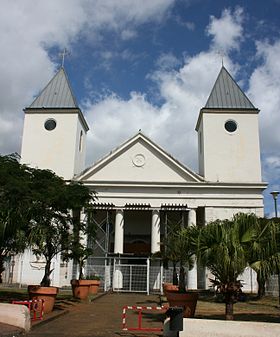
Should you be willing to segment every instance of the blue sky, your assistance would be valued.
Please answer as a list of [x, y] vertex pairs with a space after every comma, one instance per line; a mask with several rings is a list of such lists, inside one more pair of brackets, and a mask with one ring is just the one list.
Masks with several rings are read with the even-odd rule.
[[194, 129], [199, 110], [205, 103], [220, 69], [223, 55], [224, 64], [260, 112], [260, 129], [263, 171], [263, 179], [270, 184], [265, 194], [266, 213], [271, 214], [273, 206], [270, 190], [279, 190], [280, 162], [279, 154], [280, 142], [280, 110], [280, 0], [254, 1], [184, 0], [59, 0], [37, 1], [35, 6], [33, 0], [1, 0], [0, 27], [1, 58], [0, 71], [0, 153], [20, 152], [23, 118], [22, 109], [30, 104], [35, 96], [51, 78], [60, 65], [59, 53], [66, 47], [70, 54], [66, 57], [65, 66], [75, 94], [89, 124], [87, 165], [91, 164], [141, 129], [144, 133], [191, 169], [197, 170], [197, 137]]

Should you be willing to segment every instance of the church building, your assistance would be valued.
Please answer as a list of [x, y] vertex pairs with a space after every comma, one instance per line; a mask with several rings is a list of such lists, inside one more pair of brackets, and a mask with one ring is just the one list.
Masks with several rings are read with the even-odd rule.
[[[264, 213], [263, 197], [262, 193], [267, 185], [262, 181], [260, 157], [258, 116], [259, 111], [250, 101], [223, 65], [206, 103], [198, 113], [197, 123], [193, 126], [197, 132], [199, 171], [195, 172], [182, 164], [140, 131], [90, 167], [85, 169], [86, 135], [89, 128], [81, 110], [77, 104], [64, 68], [59, 70], [30, 106], [26, 108], [22, 144], [22, 162], [36, 167], [50, 169], [67, 180], [73, 179], [81, 182], [97, 193], [97, 198], [94, 204], [94, 217], [98, 230], [96, 241], [91, 243], [96, 253], [87, 260], [86, 274], [97, 273], [101, 276], [104, 290], [110, 289], [118, 291], [160, 291], [162, 281], [170, 281], [172, 271], [163, 269], [162, 264], [154, 256], [161, 248], [161, 244], [168, 231], [168, 226], [175, 223], [185, 226], [204, 226], [212, 220], [230, 218], [238, 212], [253, 213], [262, 217]], [[25, 284], [39, 282], [43, 272], [43, 261], [37, 261], [31, 253], [27, 252], [17, 258], [14, 278], [14, 282]], [[76, 272], [73, 263], [63, 264], [58, 255], [53, 264], [52, 284], [59, 286], [69, 285]], [[208, 271], [196, 265], [193, 269], [187, 272], [187, 285], [189, 289], [208, 288]], [[245, 290], [256, 290], [256, 281], [252, 271], [248, 270], [243, 277]]]

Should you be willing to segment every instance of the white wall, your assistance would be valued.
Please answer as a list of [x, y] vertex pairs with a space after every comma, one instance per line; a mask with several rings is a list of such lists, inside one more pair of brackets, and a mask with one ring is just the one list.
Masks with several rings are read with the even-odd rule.
[[[200, 175], [201, 173], [207, 181], [232, 182], [261, 182], [261, 175], [260, 154], [259, 141], [258, 114], [254, 113], [211, 113], [203, 112], [198, 132], [203, 132], [203, 139], [202, 152], [199, 156]], [[232, 133], [226, 131], [224, 127], [225, 122], [230, 119], [237, 121], [237, 130]]]
[[[22, 163], [30, 164], [33, 167], [37, 167], [43, 169], [51, 169], [58, 175], [66, 179], [71, 179], [75, 173], [77, 173], [84, 168], [85, 148], [85, 135], [84, 138], [84, 142], [83, 151], [79, 152], [79, 137], [82, 127], [78, 117], [78, 113], [45, 113], [40, 112], [36, 113], [26, 113], [24, 124], [21, 155], [22, 159]], [[50, 131], [46, 130], [44, 126], [45, 121], [50, 118], [55, 120], [57, 124], [55, 129]]]
[[[217, 320], [197, 319], [189, 318], [183, 318], [183, 331], [179, 332], [180, 337], [280, 337], [280, 325], [276, 323], [258, 322], [233, 321]], [[174, 337], [178, 336], [176, 331], [169, 331], [169, 318], [164, 323], [164, 329], [163, 336]]]
[[[30, 250], [24, 250], [26, 251], [18, 256], [16, 273], [14, 278], [14, 282], [24, 285], [40, 284], [41, 281], [44, 275], [44, 265], [45, 267], [44, 259], [40, 257], [39, 260], [34, 256]], [[51, 268], [54, 268], [50, 278], [51, 278], [51, 285], [56, 286], [60, 286], [60, 253], [52, 261]]]

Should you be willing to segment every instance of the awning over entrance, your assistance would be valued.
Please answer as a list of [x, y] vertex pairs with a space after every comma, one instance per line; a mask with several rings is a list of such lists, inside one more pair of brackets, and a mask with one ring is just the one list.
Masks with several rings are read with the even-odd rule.
[[170, 211], [186, 211], [190, 209], [188, 207], [186, 203], [185, 205], [183, 204], [175, 204], [171, 203], [173, 204], [162, 204], [161, 206], [161, 210]]
[[111, 203], [94, 203], [92, 206], [92, 208], [100, 210], [105, 210], [114, 209], [115, 207], [115, 205]]
[[147, 210], [151, 209], [151, 205], [150, 204], [140, 203], [128, 203], [125, 205], [125, 209], [128, 210]]

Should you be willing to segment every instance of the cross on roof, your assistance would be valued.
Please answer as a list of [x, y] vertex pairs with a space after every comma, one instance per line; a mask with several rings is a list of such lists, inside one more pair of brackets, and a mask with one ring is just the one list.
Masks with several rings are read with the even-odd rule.
[[65, 47], [61, 53], [59, 53], [59, 55], [62, 59], [61, 67], [64, 67], [65, 56], [70, 55], [70, 51], [69, 53]]
[[218, 50], [217, 53], [221, 58], [222, 64], [223, 67], [224, 65], [224, 61], [223, 63], [224, 59], [225, 55], [226, 57], [226, 53], [222, 50]]

